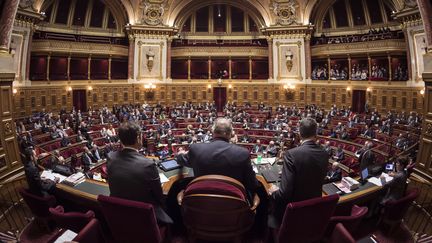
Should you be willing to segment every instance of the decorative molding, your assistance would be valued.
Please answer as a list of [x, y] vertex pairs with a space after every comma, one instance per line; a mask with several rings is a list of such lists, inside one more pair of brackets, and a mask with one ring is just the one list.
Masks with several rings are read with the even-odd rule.
[[13, 132], [13, 125], [11, 120], [6, 120], [8, 121], [3, 121], [4, 133], [6, 135], [11, 135]]
[[267, 35], [271, 38], [295, 39], [302, 38], [306, 38], [307, 36], [312, 34], [313, 30], [313, 26], [305, 25], [291, 25], [293, 26], [285, 27], [280, 27], [274, 26], [266, 28], [261, 29], [263, 33]]
[[109, 44], [101, 44], [81, 42], [74, 42], [51, 40], [33, 40], [32, 45], [32, 52], [53, 53], [80, 53], [88, 55], [93, 55], [98, 54], [120, 56], [128, 56], [128, 46], [115, 45]]
[[140, 8], [142, 9], [142, 16], [141, 21], [143, 24], [152, 25], [150, 26], [161, 25], [163, 22], [163, 17], [165, 10], [166, 0], [142, 0], [140, 4]]
[[294, 0], [273, 0], [270, 6], [270, 10], [272, 10], [272, 12], [276, 20], [277, 24], [284, 26], [297, 24], [298, 22], [298, 16], [299, 4]]
[[399, 40], [384, 40], [365, 42], [350, 43], [330, 44], [311, 46], [312, 56], [327, 56], [340, 54], [344, 54], [365, 53], [366, 50], [368, 54], [369, 53], [396, 52], [406, 52], [406, 45], [405, 40], [401, 39]]
[[129, 36], [131, 35], [135, 37], [140, 37], [148, 39], [166, 39], [170, 36], [175, 35], [178, 31], [178, 29], [168, 27], [154, 26], [145, 26], [127, 25], [125, 29]]
[[425, 126], [425, 135], [430, 136], [432, 136], [432, 122], [427, 122]]
[[208, 56], [210, 52], [212, 56], [225, 56], [223, 57], [230, 56], [245, 56], [243, 57], [253, 56], [268, 57], [268, 47], [252, 47], [254, 48], [246, 47], [198, 47], [200, 48], [194, 47], [173, 47], [171, 50], [171, 57], [185, 57], [192, 56], [190, 57], [201, 56], [201, 57]]

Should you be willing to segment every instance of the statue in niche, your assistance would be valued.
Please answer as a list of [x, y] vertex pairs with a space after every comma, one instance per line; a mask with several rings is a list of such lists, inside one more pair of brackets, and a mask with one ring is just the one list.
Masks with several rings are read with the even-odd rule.
[[292, 54], [291, 50], [289, 50], [285, 52], [286, 64], [286, 65], [288, 72], [292, 72], [291, 71], [293, 67], [293, 52]]
[[154, 60], [155, 54], [152, 50], [151, 48], [147, 51], [146, 55], [147, 61], [147, 67], [149, 71], [150, 72], [151, 72], [154, 65]]

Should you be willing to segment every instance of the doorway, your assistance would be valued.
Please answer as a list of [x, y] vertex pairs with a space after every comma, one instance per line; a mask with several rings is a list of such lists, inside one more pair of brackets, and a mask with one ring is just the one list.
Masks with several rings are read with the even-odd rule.
[[226, 91], [227, 93], [226, 87], [215, 87], [213, 90], [213, 98], [218, 112], [222, 112], [224, 107], [226, 103], [226, 96], [227, 98]]
[[73, 106], [74, 106], [76, 111], [80, 110], [82, 112], [86, 112], [87, 110], [87, 103], [86, 90], [73, 90]]
[[352, 111], [358, 113], [363, 113], [365, 112], [366, 96], [366, 91], [364, 90], [353, 90], [352, 101]]

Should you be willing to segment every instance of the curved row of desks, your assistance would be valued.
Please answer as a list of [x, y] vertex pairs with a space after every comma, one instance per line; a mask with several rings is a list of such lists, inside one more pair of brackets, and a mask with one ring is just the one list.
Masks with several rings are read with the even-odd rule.
[[[57, 184], [57, 189], [56, 196], [60, 197], [78, 204], [79, 205], [84, 205], [94, 209], [97, 205], [97, 195], [109, 195], [110, 193], [108, 183], [89, 179], [87, 179], [74, 187], [60, 183]], [[382, 187], [373, 184], [368, 181], [366, 184], [362, 185], [356, 190], [352, 191], [352, 192], [341, 196], [338, 203], [338, 212], [349, 212], [353, 204], [364, 205], [382, 192]], [[182, 172], [178, 169], [167, 172], [159, 171], [162, 173], [168, 178], [168, 181], [162, 184], [162, 187], [164, 195], [168, 196], [171, 188], [176, 181], [183, 177], [190, 177], [192, 173], [190, 168], [184, 168]], [[259, 168], [256, 177], [266, 190], [269, 196], [269, 190], [272, 184], [267, 182], [261, 173]], [[274, 163], [272, 169], [277, 171], [281, 168]], [[327, 195], [326, 194], [323, 190], [323, 195]], [[184, 175], [179, 175], [179, 172]]]

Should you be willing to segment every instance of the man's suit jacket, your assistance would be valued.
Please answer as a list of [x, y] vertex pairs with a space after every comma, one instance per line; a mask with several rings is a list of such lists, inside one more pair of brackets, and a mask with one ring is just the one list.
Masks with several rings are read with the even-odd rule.
[[29, 189], [32, 193], [41, 196], [42, 196], [54, 193], [56, 183], [54, 181], [48, 180], [42, 180], [38, 169], [33, 163], [29, 162], [28, 164], [24, 166], [24, 168], [25, 174]]
[[110, 190], [110, 195], [113, 196], [125, 199], [149, 203], [153, 205], [155, 209], [156, 217], [159, 222], [171, 223], [171, 220], [162, 209], [163, 199], [163, 194], [158, 171], [154, 162], [146, 158], [137, 152], [131, 149], [126, 148], [121, 151], [115, 152], [108, 154], [107, 162], [108, 182]]
[[284, 161], [280, 186], [279, 190], [273, 193], [271, 196], [274, 202], [274, 210], [269, 220], [269, 227], [278, 227], [282, 219], [287, 204], [291, 202], [296, 202], [322, 196], [322, 186], [326, 175], [329, 158], [328, 154], [318, 145], [313, 141], [306, 141], [301, 146], [288, 150], [284, 155]]
[[215, 138], [209, 143], [192, 144], [187, 154], [176, 156], [179, 163], [193, 169], [194, 175], [195, 177], [214, 174], [227, 176], [235, 179], [241, 182], [249, 192], [255, 192], [258, 186], [259, 185], [252, 167], [248, 150], [237, 145], [229, 143], [225, 140], [220, 138]]
[[326, 179], [326, 183], [336, 182], [341, 180], [342, 178], [342, 172], [340, 168], [337, 168], [337, 169], [333, 171], [333, 170], [328, 171], [327, 174], [328, 179]]
[[370, 171], [374, 165], [375, 163], [375, 158], [374, 154], [370, 149], [366, 149], [360, 153], [358, 160], [359, 162], [361, 171], [365, 169], [366, 168], [368, 168], [370, 174]]

